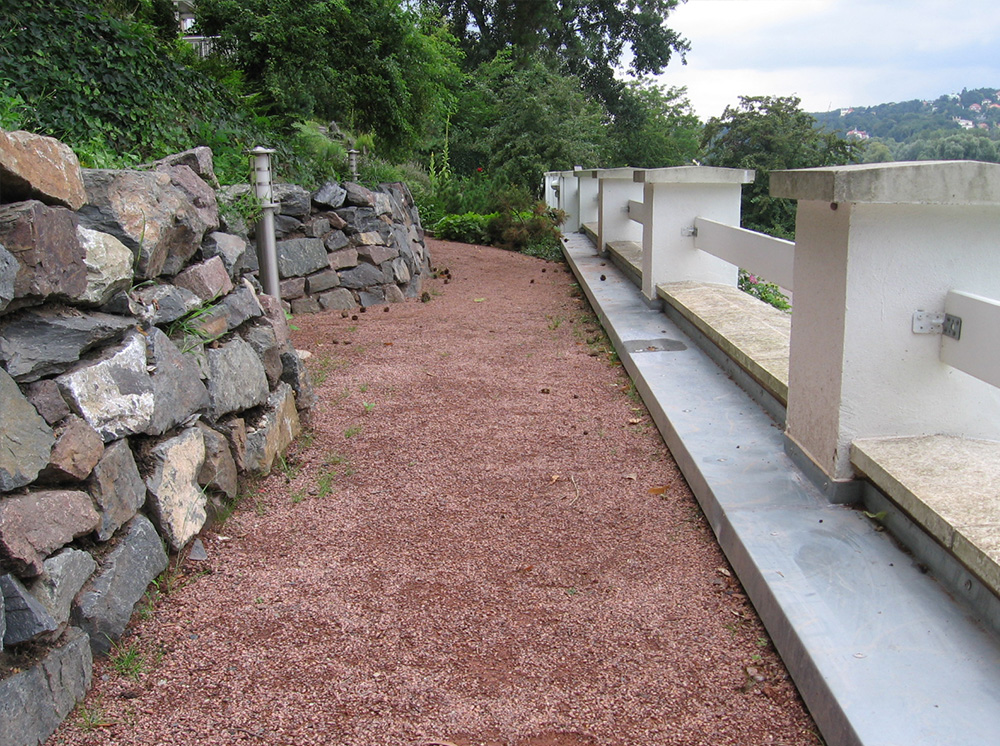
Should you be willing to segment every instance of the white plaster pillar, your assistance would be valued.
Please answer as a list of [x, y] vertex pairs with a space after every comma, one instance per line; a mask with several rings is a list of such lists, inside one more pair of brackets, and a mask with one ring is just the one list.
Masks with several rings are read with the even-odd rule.
[[579, 230], [582, 230], [585, 224], [596, 224], [599, 220], [599, 182], [594, 171], [580, 171], [578, 185], [579, 213]]
[[596, 170], [592, 172], [598, 183], [598, 252], [603, 255], [609, 242], [624, 241], [642, 242], [642, 225], [631, 219], [629, 212], [629, 200], [642, 200], [642, 185], [635, 182], [633, 178], [636, 169], [628, 168]]
[[567, 217], [562, 229], [566, 232], [577, 232], [580, 228], [579, 197], [579, 171], [565, 171], [559, 173], [560, 196], [559, 207], [566, 213]]
[[790, 453], [805, 457], [820, 469], [833, 490], [853, 477], [849, 456], [850, 443], [857, 438], [940, 434], [1000, 440], [1000, 389], [941, 362], [942, 335], [913, 333], [914, 311], [943, 312], [949, 289], [1000, 299], [1000, 165], [965, 161], [876, 164], [777, 172], [771, 176], [771, 195], [798, 199], [794, 272], [795, 304], [792, 319], [786, 435]]
[[634, 181], [643, 185], [644, 225], [642, 232], [642, 292], [648, 300], [656, 300], [656, 286], [661, 283], [688, 280], [737, 285], [738, 267], [694, 247], [694, 218], [700, 217], [738, 227], [740, 222], [742, 184], [752, 182], [754, 177], [752, 170], [688, 166], [635, 171]]
[[559, 176], [558, 172], [546, 172], [543, 177], [543, 200], [548, 207], [554, 209], [559, 207], [558, 198], [559, 200], [559, 191], [558, 187], [559, 181]]

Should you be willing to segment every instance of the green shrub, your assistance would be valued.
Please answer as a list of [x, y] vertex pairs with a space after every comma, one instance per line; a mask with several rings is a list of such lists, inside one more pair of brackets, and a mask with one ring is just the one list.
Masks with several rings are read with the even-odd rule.
[[485, 215], [469, 212], [461, 214], [447, 215], [433, 224], [433, 231], [436, 237], [444, 239], [476, 244], [489, 244], [491, 235], [490, 228], [491, 222], [499, 216], [495, 213]]
[[771, 283], [743, 269], [739, 269], [738, 288], [780, 310], [787, 311], [791, 308], [787, 298], [775, 283]]

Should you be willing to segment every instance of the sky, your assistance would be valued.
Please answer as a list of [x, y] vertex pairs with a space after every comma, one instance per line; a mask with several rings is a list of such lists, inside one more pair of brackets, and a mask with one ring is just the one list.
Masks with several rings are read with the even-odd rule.
[[666, 24], [691, 42], [686, 65], [673, 58], [659, 81], [668, 86], [686, 86], [690, 102], [701, 120], [721, 115], [727, 105], [737, 106], [741, 95], [799, 96], [802, 110], [816, 113], [848, 107], [921, 99], [935, 99], [944, 94], [981, 87], [1000, 88], [1000, 0], [688, 0], [669, 15]]

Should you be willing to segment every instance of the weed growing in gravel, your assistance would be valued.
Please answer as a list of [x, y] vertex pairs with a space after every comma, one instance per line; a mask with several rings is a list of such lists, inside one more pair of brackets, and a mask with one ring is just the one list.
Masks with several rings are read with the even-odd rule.
[[361, 425], [357, 425], [346, 428], [344, 432], [344, 436], [347, 440], [361, 433], [363, 429]]
[[359, 392], [361, 393], [365, 393], [369, 390], [369, 386], [366, 382], [365, 384], [361, 384], [359, 387]]
[[262, 517], [266, 516], [267, 512], [267, 508], [266, 504], [262, 498], [258, 497], [255, 501], [254, 509], [255, 513], [258, 517]]
[[370, 413], [376, 408], [376, 403], [362, 402], [362, 406], [364, 407], [365, 411]]
[[321, 471], [318, 477], [317, 488], [317, 497], [323, 499], [331, 494], [333, 487], [333, 482], [337, 475], [332, 471]]
[[304, 501], [306, 496], [305, 492], [301, 490], [297, 490], [291, 494], [291, 500], [293, 504], [298, 504]]
[[90, 705], [82, 703], [78, 706], [76, 716], [76, 721], [81, 730], [88, 732], [101, 728], [109, 727], [114, 724], [107, 716], [104, 711], [102, 696], [96, 695]]
[[278, 463], [279, 469], [285, 477], [286, 481], [291, 481], [297, 477], [300, 471], [301, 467], [293, 461], [289, 460], [286, 460], [285, 456], [278, 455]]
[[562, 324], [564, 320], [562, 316], [557, 315], [555, 316], [546, 316], [549, 322], [548, 327], [549, 329], [554, 331], [558, 329]]
[[137, 681], [149, 670], [149, 665], [137, 642], [133, 640], [128, 646], [118, 643], [112, 642], [112, 653], [110, 658], [113, 668], [119, 675], [131, 678]]

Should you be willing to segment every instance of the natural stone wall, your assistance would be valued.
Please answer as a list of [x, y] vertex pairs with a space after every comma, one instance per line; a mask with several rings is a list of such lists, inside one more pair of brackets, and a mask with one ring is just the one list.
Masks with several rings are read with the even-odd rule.
[[0, 680], [0, 744], [14, 746], [43, 742], [89, 687], [92, 654], [104, 654], [123, 631], [148, 586], [168, 565], [168, 553], [185, 549], [203, 528], [220, 499], [236, 495], [240, 473], [266, 473], [291, 444], [315, 399], [307, 370], [290, 343], [286, 315], [401, 301], [418, 295], [428, 262], [417, 212], [405, 186], [393, 183], [374, 192], [356, 184], [327, 184], [314, 195], [296, 185], [278, 185], [279, 265], [283, 301], [263, 294], [257, 279], [257, 258], [237, 211], [225, 209], [251, 190], [248, 185], [216, 190], [210, 150], [202, 147], [136, 171], [84, 170], [66, 145], [34, 134], [0, 132], [0, 659], [27, 649], [47, 651], [34, 666]]

